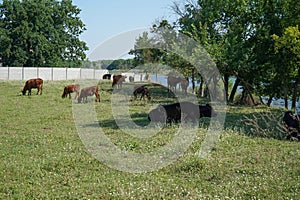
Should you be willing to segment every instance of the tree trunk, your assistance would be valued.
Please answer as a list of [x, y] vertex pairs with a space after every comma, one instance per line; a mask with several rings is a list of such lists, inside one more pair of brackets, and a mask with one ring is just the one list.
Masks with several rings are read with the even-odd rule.
[[292, 108], [290, 109], [295, 109], [296, 107], [297, 98], [298, 92], [298, 88], [300, 76], [300, 70], [298, 70], [298, 77], [297, 77], [293, 87], [292, 103]]
[[195, 67], [192, 71], [192, 78], [191, 76], [192, 80], [192, 93], [195, 94]]
[[230, 95], [229, 98], [229, 100], [228, 101], [232, 103], [233, 103], [235, 94], [236, 94], [237, 89], [240, 82], [240, 80], [238, 77], [235, 81], [235, 82]]
[[246, 94], [245, 95], [246, 92], [244, 87], [242, 93], [240, 100], [239, 99], [239, 104], [244, 104], [245, 100], [246, 96], [245, 98]]
[[224, 76], [224, 84], [225, 96], [225, 100], [228, 101], [229, 91], [228, 92], [229, 88], [229, 77], [226, 73]]
[[285, 108], [288, 109], [288, 100], [287, 89], [287, 85], [285, 80], [284, 87], [284, 98]]
[[260, 103], [263, 105], [265, 105], [265, 104], [261, 96], [259, 94]]
[[273, 95], [271, 95], [268, 100], [267, 102], [267, 106], [270, 107], [271, 104], [273, 99]]
[[202, 76], [200, 76], [200, 83], [198, 95], [199, 97], [203, 97], [204, 95], [204, 87], [203, 89], [204, 85], [204, 84]]
[[254, 105], [256, 105], [256, 103], [253, 96], [251, 92], [248, 92], [248, 93], [253, 104]]

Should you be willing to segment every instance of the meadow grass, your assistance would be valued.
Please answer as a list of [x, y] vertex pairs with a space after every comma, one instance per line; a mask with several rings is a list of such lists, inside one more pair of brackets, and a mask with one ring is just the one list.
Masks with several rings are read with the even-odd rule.
[[[45, 81], [43, 95], [36, 96], [34, 89], [31, 96], [22, 96], [19, 91], [23, 88], [24, 81], [0, 81], [0, 153], [2, 160], [0, 164], [0, 199], [300, 199], [300, 143], [285, 140], [273, 130], [268, 132], [270, 125], [258, 130], [255, 129], [255, 119], [268, 115], [260, 113], [275, 113], [278, 117], [284, 111], [263, 107], [228, 106], [225, 124], [220, 139], [213, 148], [209, 158], [202, 159], [195, 155], [205, 137], [206, 130], [209, 119], [201, 119], [196, 138], [183, 155], [173, 163], [159, 170], [145, 173], [132, 173], [120, 171], [107, 166], [93, 157], [88, 151], [79, 136], [74, 122], [72, 106], [86, 106], [77, 104], [68, 99], [61, 99], [63, 87], [74, 81]], [[95, 104], [97, 122], [111, 141], [121, 149], [133, 152], [141, 153], [154, 151], [170, 142], [179, 126], [175, 124], [167, 126], [154, 136], [147, 139], [133, 137], [118, 128], [111, 111], [111, 95], [110, 82], [102, 81], [99, 83], [101, 102]], [[165, 89], [154, 86], [149, 86], [154, 98], [152, 102], [138, 100], [129, 102], [130, 114], [134, 121], [141, 126], [148, 126], [147, 114], [156, 104], [172, 102], [175, 98], [167, 97]], [[278, 125], [278, 118], [269, 118], [272, 122]], [[264, 130], [263, 135], [255, 132]], [[94, 97], [89, 97], [89, 102], [93, 101]]]

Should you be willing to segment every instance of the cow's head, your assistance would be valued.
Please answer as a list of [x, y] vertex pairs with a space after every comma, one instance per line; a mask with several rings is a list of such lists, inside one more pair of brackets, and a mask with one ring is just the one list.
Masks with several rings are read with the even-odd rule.
[[206, 104], [205, 106], [199, 106], [200, 113], [200, 117], [216, 117], [217, 115], [217, 114], [214, 110], [210, 104]]
[[24, 95], [26, 94], [26, 90], [24, 88], [22, 91], [21, 89], [22, 95]]

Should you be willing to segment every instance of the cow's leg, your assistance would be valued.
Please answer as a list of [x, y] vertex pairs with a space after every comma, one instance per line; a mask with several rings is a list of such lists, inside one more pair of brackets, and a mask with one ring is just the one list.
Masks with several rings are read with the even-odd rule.
[[71, 92], [69, 92], [69, 99], [71, 99]]
[[79, 92], [76, 92], [75, 99], [79, 96]]
[[95, 101], [98, 102], [96, 101], [100, 102], [100, 95], [97, 93], [95, 93], [96, 98]]
[[140, 99], [141, 100], [144, 98], [145, 94], [145, 92], [142, 92]]
[[40, 95], [42, 95], [42, 86], [40, 86]]
[[28, 96], [31, 95], [31, 89], [29, 89], [28, 92]]
[[134, 100], [138, 99], [137, 98], [137, 94], [136, 89], [133, 93], [134, 97]]

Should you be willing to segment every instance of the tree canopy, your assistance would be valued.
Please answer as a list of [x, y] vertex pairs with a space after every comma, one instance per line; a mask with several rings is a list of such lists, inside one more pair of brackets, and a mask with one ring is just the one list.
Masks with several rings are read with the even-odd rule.
[[86, 57], [85, 52], [88, 48], [84, 42], [79, 40], [79, 36], [86, 30], [85, 26], [79, 17], [80, 9], [73, 5], [71, 0], [63, 0], [59, 1], [55, 0], [4, 0], [0, 5], [0, 61], [5, 66], [37, 66], [41, 67], [46, 66], [55, 67], [72, 67], [79, 66]]
[[[203, 0], [193, 1], [187, 0], [182, 3], [174, 2], [173, 9], [178, 17], [177, 21], [171, 25], [168, 21], [164, 20], [153, 26], [156, 27], [164, 25], [173, 30], [187, 35], [191, 37], [205, 48], [213, 59], [223, 77], [223, 79], [228, 101], [233, 102], [238, 84], [242, 86], [244, 97], [254, 94], [260, 97], [265, 96], [269, 97], [268, 105], [270, 104], [273, 98], [285, 98], [287, 108], [287, 100], [292, 98], [294, 107], [296, 98], [299, 92], [299, 50], [300, 46], [299, 41], [300, 5], [300, 1], [288, 0], [283, 1], [275, 0], [224, 0], [220, 1], [208, 0]], [[232, 78], [236, 81], [231, 91], [229, 91], [229, 79]], [[175, 66], [176, 59], [173, 58], [171, 66]], [[194, 70], [187, 70], [191, 77]], [[191, 68], [191, 66], [181, 65], [182, 68]], [[143, 54], [139, 54], [139, 60], [141, 60]], [[177, 63], [181, 63], [180, 58]]]

